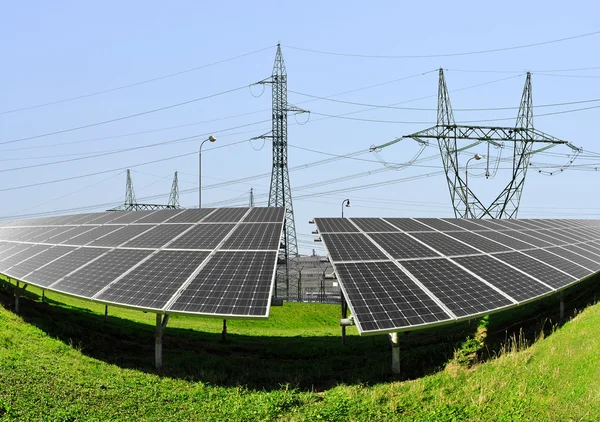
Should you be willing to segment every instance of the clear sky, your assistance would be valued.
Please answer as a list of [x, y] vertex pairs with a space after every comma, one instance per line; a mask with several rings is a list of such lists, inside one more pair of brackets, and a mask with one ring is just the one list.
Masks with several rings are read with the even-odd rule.
[[[426, 147], [414, 164], [405, 168], [385, 166], [367, 149], [436, 124], [438, 68], [444, 67], [456, 121], [476, 121], [491, 125], [513, 126], [527, 71], [532, 71], [534, 105], [543, 106], [535, 109], [535, 128], [581, 147], [586, 151], [568, 169], [556, 171], [572, 158], [570, 149], [560, 145], [543, 154], [534, 155], [521, 202], [520, 217], [600, 218], [599, 172], [600, 161], [597, 125], [600, 102], [600, 61], [597, 56], [600, 33], [557, 42], [546, 42], [600, 31], [598, 2], [405, 2], [395, 1], [293, 2], [107, 1], [99, 2], [51, 1], [2, 2], [0, 13], [2, 52], [0, 108], [1, 217], [50, 212], [64, 213], [105, 210], [124, 201], [126, 167], [131, 167], [138, 202], [166, 203], [174, 170], [179, 171], [182, 206], [197, 206], [198, 146], [210, 133], [217, 137], [216, 144], [205, 144], [203, 152], [203, 206], [247, 206], [250, 188], [254, 188], [256, 205], [266, 204], [270, 177], [251, 178], [271, 172], [271, 144], [247, 139], [270, 131], [271, 88], [248, 85], [271, 76], [276, 44], [281, 42], [288, 73], [289, 102], [312, 113], [289, 118], [289, 165], [300, 250], [308, 254], [314, 246], [310, 218], [341, 215], [341, 202], [348, 197], [353, 205], [344, 211], [347, 216], [452, 217], [453, 213], [436, 143]], [[495, 179], [484, 178], [486, 159], [470, 165], [469, 185], [487, 203], [507, 184], [509, 162], [501, 161]], [[409, 162], [420, 150], [414, 141], [407, 139], [380, 151], [380, 159], [393, 164]], [[105, 124], [95, 124], [197, 99], [188, 104]], [[488, 155], [487, 147], [480, 145], [469, 150], [464, 157], [477, 153]], [[350, 157], [319, 165], [308, 165], [323, 160], [356, 153]], [[99, 154], [106, 155], [49, 165], [40, 165]], [[490, 150], [492, 168], [500, 151]], [[501, 150], [501, 159], [511, 157], [510, 149]], [[217, 188], [212, 184], [243, 179]], [[72, 180], [48, 184], [41, 183], [63, 178]], [[181, 139], [164, 145], [148, 145]], [[507, 48], [542, 43], [524, 48]], [[118, 150], [147, 146], [132, 151]]]

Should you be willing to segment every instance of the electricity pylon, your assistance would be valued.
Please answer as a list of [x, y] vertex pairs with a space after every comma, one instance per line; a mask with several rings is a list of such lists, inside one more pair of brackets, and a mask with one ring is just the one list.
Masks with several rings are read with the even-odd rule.
[[272, 129], [270, 134], [257, 137], [259, 138], [272, 138], [272, 170], [268, 206], [285, 208], [285, 220], [281, 245], [280, 258], [281, 265], [278, 267], [276, 283], [276, 295], [290, 299], [290, 291], [297, 291], [290, 284], [290, 267], [294, 267], [294, 263], [298, 255], [298, 249], [288, 168], [288, 144], [287, 140], [288, 118], [288, 112], [301, 113], [307, 112], [287, 103], [287, 73], [280, 46], [278, 43], [275, 60], [271, 77], [255, 84], [269, 84], [272, 88]]
[[[437, 139], [455, 216], [459, 218], [516, 218], [527, 172], [531, 156], [535, 153], [559, 144], [564, 144], [578, 153], [582, 151], [568, 142], [551, 136], [534, 128], [531, 80], [531, 75], [528, 71], [515, 127], [503, 127], [464, 125], [457, 125], [454, 119], [448, 91], [442, 68], [439, 73], [437, 120], [436, 126], [402, 137], [415, 139], [419, 142], [428, 139]], [[473, 191], [468, 187], [459, 169], [459, 153], [483, 141], [501, 148], [501, 143], [508, 142], [514, 143], [511, 179], [503, 190], [490, 205], [484, 205]], [[476, 141], [462, 149], [457, 145], [458, 140]], [[533, 145], [537, 143], [548, 144], [541, 148], [533, 151]]]
[[169, 204], [165, 205], [159, 204], [144, 204], [138, 203], [135, 196], [131, 174], [129, 169], [127, 169], [126, 189], [125, 202], [121, 205], [107, 211], [131, 211], [150, 210], [173, 209], [177, 209], [181, 208], [179, 205], [179, 200], [177, 178], [177, 171], [175, 174], [170, 198], [169, 199]]

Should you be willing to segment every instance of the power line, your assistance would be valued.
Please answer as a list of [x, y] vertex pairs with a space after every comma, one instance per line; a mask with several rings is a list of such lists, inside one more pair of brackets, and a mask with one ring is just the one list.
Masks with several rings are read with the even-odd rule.
[[528, 44], [493, 49], [454, 53], [419, 55], [373, 55], [350, 53], [344, 53], [318, 50], [296, 47], [288, 45], [284, 45], [284, 47], [296, 50], [320, 54], [339, 56], [362, 58], [387, 59], [415, 59], [432, 58], [451, 57], [473, 55], [483, 54], [528, 48], [571, 40], [600, 34], [600, 31], [593, 31], [595, 32], [586, 33], [568, 37]]
[[191, 72], [223, 63], [251, 55], [273, 48], [274, 46], [270, 46], [265, 48], [246, 53], [229, 58], [177, 72], [137, 82], [117, 87], [81, 95], [60, 100], [53, 101], [34, 105], [0, 112], [1, 115], [23, 111], [72, 101], [80, 99], [87, 98], [120, 90], [137, 86], [169, 78]]
[[183, 102], [162, 107], [112, 119], [85, 125], [61, 130], [38, 135], [6, 141], [0, 142], [1, 145], [35, 139], [70, 132], [106, 124], [141, 116], [189, 104], [203, 100], [227, 94], [247, 88], [247, 86], [245, 85], [240, 87], [202, 97], [197, 98]]

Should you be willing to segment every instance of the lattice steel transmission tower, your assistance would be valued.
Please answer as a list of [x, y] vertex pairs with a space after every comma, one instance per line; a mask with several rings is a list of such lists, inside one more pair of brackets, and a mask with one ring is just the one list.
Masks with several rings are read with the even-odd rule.
[[283, 233], [282, 244], [280, 256], [282, 265], [278, 268], [276, 284], [276, 295], [290, 299], [290, 289], [295, 292], [290, 272], [293, 271], [294, 264], [298, 255], [298, 250], [291, 191], [288, 169], [288, 144], [287, 140], [288, 112], [301, 113], [307, 112], [287, 103], [287, 73], [280, 45], [278, 44], [275, 60], [271, 77], [256, 83], [260, 84], [269, 84], [272, 88], [272, 129], [270, 135], [264, 135], [257, 138], [272, 138], [272, 170], [268, 206], [273, 207], [283, 207], [286, 211], [286, 218]]
[[[568, 142], [556, 138], [533, 128], [533, 114], [531, 74], [527, 74], [515, 127], [503, 127], [464, 125], [457, 125], [454, 119], [448, 91], [442, 68], [439, 72], [437, 126], [402, 137], [411, 138], [421, 142], [428, 139], [437, 139], [455, 216], [465, 218], [516, 218], [530, 159], [533, 154], [559, 144], [565, 144], [578, 154], [581, 150]], [[507, 185], [490, 205], [485, 206], [467, 184], [461, 173], [465, 174], [465, 170], [459, 171], [459, 153], [483, 142], [502, 148], [504, 142], [514, 142], [511, 178]], [[464, 147], [459, 147], [457, 141], [466, 140], [475, 141]], [[537, 143], [548, 144], [536, 150], [532, 146]]]
[[176, 209], [182, 208], [180, 207], [179, 196], [178, 177], [178, 173], [179, 172], [175, 171], [170, 194], [167, 206]]
[[134, 191], [131, 174], [129, 169], [127, 169], [126, 189], [125, 202], [121, 205], [107, 211], [132, 211], [149, 210], [172, 209], [177, 209], [181, 208], [179, 205], [179, 200], [177, 180], [177, 171], [175, 173], [171, 195], [169, 199], [169, 204], [165, 205], [159, 204], [147, 204], [137, 203], [136, 197]]

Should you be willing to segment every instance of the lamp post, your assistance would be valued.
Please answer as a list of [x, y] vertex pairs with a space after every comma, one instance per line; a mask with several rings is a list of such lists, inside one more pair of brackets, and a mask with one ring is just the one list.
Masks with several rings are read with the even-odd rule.
[[349, 199], [344, 199], [346, 200], [342, 201], [342, 218], [344, 218], [344, 203], [346, 207], [350, 207], [350, 203]]
[[466, 209], [465, 218], [469, 218], [469, 213], [468, 194], [468, 165], [471, 160], [475, 159], [476, 160], [480, 160], [482, 157], [478, 154], [476, 154], [468, 160], [467, 161], [465, 168], [465, 197]]
[[202, 176], [201, 178], [202, 160], [202, 147], [206, 141], [215, 142], [216, 138], [211, 135], [200, 144], [199, 153], [199, 208], [201, 208], [201, 182]]

